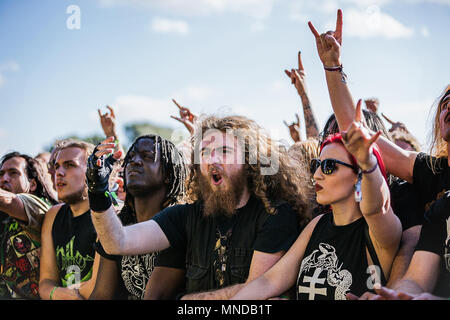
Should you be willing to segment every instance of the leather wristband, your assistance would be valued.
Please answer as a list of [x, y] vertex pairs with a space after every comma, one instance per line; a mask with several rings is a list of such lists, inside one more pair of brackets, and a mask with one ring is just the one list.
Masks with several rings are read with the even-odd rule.
[[112, 200], [111, 197], [112, 197], [108, 191], [103, 192], [105, 193], [92, 192], [88, 192], [89, 204], [91, 210], [95, 212], [103, 212], [107, 210], [112, 204]]

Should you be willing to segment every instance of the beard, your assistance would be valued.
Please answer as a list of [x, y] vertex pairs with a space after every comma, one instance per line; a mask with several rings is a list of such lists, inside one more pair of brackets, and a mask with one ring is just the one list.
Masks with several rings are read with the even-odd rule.
[[[224, 182], [216, 188], [213, 189], [211, 185], [211, 171], [205, 176], [200, 172], [198, 182], [199, 190], [204, 203], [204, 216], [216, 216], [223, 215], [229, 217], [233, 215], [239, 202], [246, 184], [246, 175], [243, 169], [231, 176], [227, 176], [222, 170], [221, 174]], [[226, 181], [226, 186], [223, 185]]]
[[69, 205], [73, 205], [88, 199], [88, 190], [87, 186], [84, 186], [84, 187], [78, 190], [66, 195], [60, 196], [58, 194], [58, 200], [63, 202]]

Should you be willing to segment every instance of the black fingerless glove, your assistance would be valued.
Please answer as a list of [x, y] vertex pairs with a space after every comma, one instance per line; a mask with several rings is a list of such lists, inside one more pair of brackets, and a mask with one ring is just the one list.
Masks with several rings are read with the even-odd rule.
[[98, 167], [97, 163], [98, 157], [94, 155], [97, 151], [97, 146], [89, 157], [87, 163], [86, 177], [88, 188], [88, 196], [91, 210], [95, 212], [105, 212], [111, 205], [113, 200], [111, 195], [108, 190], [109, 188], [109, 183], [108, 181], [113, 168], [114, 163], [117, 161], [111, 155], [102, 161], [102, 165]]
[[433, 223], [440, 223], [445, 222], [445, 220], [449, 217], [450, 209], [450, 190], [446, 191], [442, 197], [438, 199], [430, 206], [429, 210], [425, 212], [425, 218], [429, 221]]

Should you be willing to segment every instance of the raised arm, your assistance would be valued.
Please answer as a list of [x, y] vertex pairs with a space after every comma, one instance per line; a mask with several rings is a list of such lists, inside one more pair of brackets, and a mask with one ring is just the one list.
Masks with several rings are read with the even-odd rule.
[[[168, 240], [163, 231], [155, 221], [151, 220], [125, 227], [123, 226], [112, 205], [111, 197], [108, 190], [108, 180], [112, 170], [113, 165], [120, 157], [121, 151], [115, 152], [112, 156], [115, 146], [112, 136], [105, 140], [96, 147], [93, 153], [88, 160], [86, 175], [88, 186], [88, 192], [90, 207], [92, 212], [91, 217], [99, 239], [108, 254], [123, 255], [133, 255], [159, 251], [168, 248], [170, 245]], [[109, 155], [106, 159], [105, 155]]]
[[[315, 38], [319, 57], [324, 67], [328, 89], [332, 106], [340, 129], [344, 130], [350, 126], [353, 121], [355, 114], [355, 106], [349, 89], [347, 85], [346, 76], [343, 72], [341, 58], [342, 36], [342, 27], [343, 23], [342, 12], [339, 8], [337, 15], [336, 29], [322, 34], [319, 34], [311, 22], [307, 22]], [[383, 137], [378, 138], [378, 144], [383, 154], [383, 158], [388, 172], [409, 182], [412, 183], [413, 168], [417, 154], [416, 152], [406, 151], [402, 149]]]
[[394, 214], [390, 204], [390, 192], [387, 182], [380, 169], [379, 161], [374, 153], [373, 145], [382, 132], [380, 131], [373, 135], [369, 133], [362, 123], [361, 100], [359, 100], [357, 106], [354, 120], [347, 130], [343, 134], [345, 146], [350, 153], [356, 158], [358, 165], [363, 172], [357, 175], [361, 180], [362, 199], [360, 203], [360, 209], [369, 227], [369, 232], [380, 260], [387, 279], [394, 256], [398, 249], [401, 237], [402, 229], [401, 224], [397, 216]]
[[300, 120], [298, 114], [294, 114], [296, 115], [297, 122], [293, 122], [290, 126], [286, 121], [283, 121], [284, 123], [288, 128], [292, 139], [293, 139], [294, 143], [302, 141], [301, 133], [300, 128]]
[[176, 99], [172, 99], [172, 100], [176, 105], [179, 109], [180, 117], [172, 116], [171, 117], [176, 120], [184, 124], [186, 128], [190, 133], [192, 135], [194, 131], [194, 127], [193, 127], [196, 116], [191, 112], [189, 108], [183, 107], [177, 103]]
[[302, 62], [301, 57], [301, 53], [299, 50], [298, 55], [298, 69], [291, 69], [291, 71], [285, 70], [285, 72], [290, 79], [292, 83], [295, 87], [301, 99], [303, 110], [305, 122], [306, 132], [307, 138], [318, 137], [319, 131], [316, 118], [313, 112], [310, 101], [306, 84], [306, 74]]
[[[113, 108], [108, 105], [105, 107], [109, 110], [109, 114], [108, 112], [102, 114], [99, 108], [98, 112], [102, 129], [106, 137], [110, 137], [112, 136], [114, 137], [114, 141], [116, 141], [116, 151], [121, 150], [123, 151], [119, 139], [116, 129], [116, 117]], [[124, 154], [122, 151], [122, 155]]]
[[362, 124], [361, 100], [359, 100], [357, 106], [354, 120], [347, 130], [343, 134], [345, 146], [350, 153], [356, 158], [359, 167], [363, 170], [361, 183], [362, 197], [360, 204], [361, 211], [369, 225], [370, 230], [382, 247], [390, 247], [393, 245], [397, 248], [401, 235], [401, 226], [399, 220], [393, 213], [390, 203], [390, 193], [388, 185], [381, 171], [377, 158], [374, 154], [373, 149], [373, 145], [382, 132], [380, 131], [372, 135]]
[[5, 213], [12, 217], [25, 222], [28, 223], [29, 220], [27, 215], [23, 204], [19, 197], [15, 194], [11, 192], [4, 190], [0, 188], [0, 211]]

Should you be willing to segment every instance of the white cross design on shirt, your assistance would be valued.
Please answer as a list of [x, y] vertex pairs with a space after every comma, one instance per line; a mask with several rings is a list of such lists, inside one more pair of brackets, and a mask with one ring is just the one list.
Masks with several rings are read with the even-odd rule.
[[310, 300], [314, 300], [316, 294], [326, 296], [327, 294], [327, 288], [316, 288], [315, 285], [316, 283], [320, 284], [324, 284], [326, 278], [319, 278], [319, 276], [323, 269], [321, 268], [316, 268], [312, 277], [306, 276], [305, 276], [303, 281], [306, 283], [310, 283], [310, 287], [299, 286], [298, 291], [300, 293], [305, 293], [309, 294], [308, 299]]

